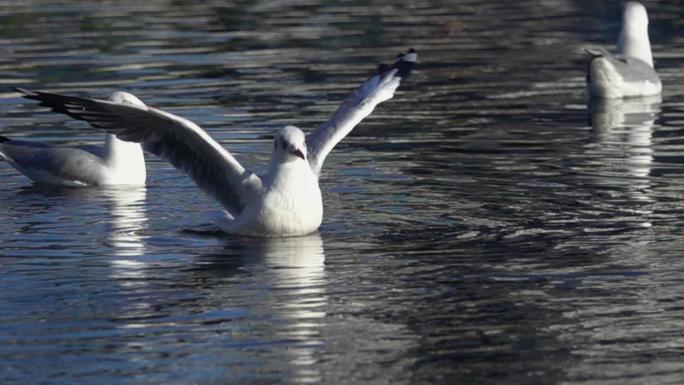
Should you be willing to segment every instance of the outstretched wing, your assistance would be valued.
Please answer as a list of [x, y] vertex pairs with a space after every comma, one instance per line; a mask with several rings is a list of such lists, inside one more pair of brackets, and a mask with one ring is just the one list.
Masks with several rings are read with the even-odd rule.
[[417, 56], [415, 50], [411, 49], [405, 54], [400, 54], [396, 62], [391, 66], [381, 64], [378, 69], [378, 74], [370, 78], [351, 94], [332, 116], [328, 121], [306, 136], [309, 164], [316, 175], [319, 175], [325, 158], [335, 145], [350, 133], [353, 128], [372, 112], [376, 105], [392, 98], [402, 79], [408, 76], [414, 66]]
[[40, 101], [40, 105], [49, 107], [55, 112], [63, 113], [73, 118], [86, 121], [93, 126], [114, 134], [121, 140], [141, 143], [144, 149], [167, 160], [175, 167], [187, 173], [199, 187], [218, 201], [234, 215], [238, 215], [251, 196], [261, 188], [261, 182], [257, 175], [247, 170], [226, 150], [197, 125], [186, 119], [148, 106], [119, 103], [102, 100], [74, 97], [57, 94], [20, 89], [16, 89], [27, 98]]

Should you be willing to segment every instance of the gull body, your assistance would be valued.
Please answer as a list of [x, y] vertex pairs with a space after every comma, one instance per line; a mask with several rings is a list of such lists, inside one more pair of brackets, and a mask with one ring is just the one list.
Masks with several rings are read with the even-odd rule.
[[642, 4], [633, 1], [625, 4], [623, 12], [622, 28], [617, 43], [617, 55], [613, 55], [604, 49], [591, 48], [587, 50], [592, 56], [588, 66], [587, 81], [587, 87], [590, 96], [596, 98], [619, 98], [645, 96], [660, 94], [662, 90], [662, 84], [654, 68], [648, 30], [648, 18], [646, 10]]
[[268, 170], [262, 179], [262, 186], [248, 201], [241, 214], [236, 218], [226, 211], [216, 215], [214, 221], [225, 233], [257, 236], [294, 235], [308, 234], [316, 230], [321, 225], [323, 210], [322, 199], [317, 177], [306, 159], [305, 132], [294, 126], [287, 126], [277, 132], [274, 141], [274, 146]]
[[[128, 185], [145, 185], [146, 173], [143, 151], [140, 144], [122, 141], [112, 134], [106, 134], [104, 146], [58, 146], [42, 143], [12, 139], [0, 136], [0, 159], [4, 160], [20, 172], [37, 184], [64, 186]], [[115, 103], [138, 105], [145, 105], [134, 96], [123, 92], [115, 92], [110, 96], [110, 100]]]
[[144, 105], [125, 105], [108, 101], [74, 97], [56, 94], [18, 89], [29, 99], [39, 100], [44, 105], [78, 119], [88, 121], [92, 126], [103, 129], [124, 141], [140, 143], [144, 149], [161, 157], [189, 175], [201, 189], [221, 204], [225, 210], [215, 216], [215, 222], [225, 233], [264, 237], [304, 235], [316, 231], [322, 222], [323, 208], [321, 193], [318, 183], [323, 163], [329, 152], [380, 103], [392, 98], [402, 79], [408, 76], [417, 58], [415, 51], [411, 50], [405, 54], [400, 54], [393, 66], [381, 65], [376, 73], [350, 95], [328, 121], [307, 135], [299, 128], [289, 125], [279, 130], [275, 135], [270, 163], [266, 174], [260, 176], [246, 169], [227, 151], [198, 126], [187, 119]]

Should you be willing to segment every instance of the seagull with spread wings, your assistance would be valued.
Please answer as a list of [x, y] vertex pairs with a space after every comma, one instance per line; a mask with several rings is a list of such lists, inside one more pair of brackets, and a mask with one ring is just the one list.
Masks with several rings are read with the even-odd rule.
[[372, 112], [376, 105], [392, 98], [402, 79], [409, 75], [417, 59], [417, 53], [412, 49], [405, 54], [400, 54], [393, 65], [380, 64], [377, 74], [366, 81], [347, 98], [328, 121], [307, 135], [296, 126], [286, 126], [276, 133], [269, 167], [265, 175], [260, 176], [245, 168], [225, 149], [196, 124], [186, 119], [143, 104], [123, 104], [109, 101], [67, 96], [53, 93], [16, 89], [27, 98], [40, 101], [41, 105], [107, 131], [123, 141], [141, 143], [144, 149], [169, 161], [172, 165], [188, 174], [200, 188], [220, 203], [225, 210], [216, 223], [225, 233], [255, 236], [290, 236], [303, 235], [317, 230], [321, 223], [323, 211], [321, 194], [318, 184], [322, 166], [327, 155], [353, 128]]

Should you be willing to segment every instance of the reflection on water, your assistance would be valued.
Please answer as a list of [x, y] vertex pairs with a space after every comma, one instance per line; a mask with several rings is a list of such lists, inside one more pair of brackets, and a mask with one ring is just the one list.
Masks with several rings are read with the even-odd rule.
[[115, 256], [137, 256], [145, 254], [144, 245], [142, 241], [141, 233], [145, 230], [145, 226], [147, 221], [146, 210], [146, 187], [141, 187], [133, 186], [122, 188], [109, 188], [105, 191], [109, 205], [109, 212], [107, 215], [111, 224], [111, 229], [109, 233], [109, 240], [115, 252]]
[[307, 236], [271, 239], [255, 242], [245, 250], [246, 257], [261, 260], [275, 271], [274, 289], [281, 294], [272, 308], [285, 320], [287, 326], [278, 331], [278, 337], [290, 341], [287, 359], [294, 369], [293, 380], [298, 383], [320, 383], [323, 377], [322, 370], [314, 365], [317, 361], [316, 355], [325, 344], [320, 328], [321, 319], [326, 316], [325, 310], [327, 303], [325, 273], [325, 256], [322, 238], [316, 233]]
[[[637, 98], [621, 100], [609, 100], [591, 101], [589, 107], [596, 143], [589, 151], [595, 162], [589, 166], [594, 166], [596, 175], [595, 182], [601, 184], [609, 189], [617, 187], [624, 188], [632, 199], [646, 203], [650, 202], [652, 194], [650, 178], [652, 165], [654, 158], [653, 140], [653, 125], [660, 111], [661, 95], [648, 98]], [[642, 209], [641, 213], [645, 216], [651, 213], [650, 209]], [[643, 225], [651, 225], [645, 221]]]
[[111, 226], [108, 232], [108, 241], [112, 248], [112, 278], [130, 278], [135, 277], [144, 278], [144, 270], [147, 265], [144, 261], [145, 247], [142, 236], [147, 223], [146, 210], [146, 188], [135, 186], [107, 188], [105, 193], [107, 200], [109, 212], [106, 214]]

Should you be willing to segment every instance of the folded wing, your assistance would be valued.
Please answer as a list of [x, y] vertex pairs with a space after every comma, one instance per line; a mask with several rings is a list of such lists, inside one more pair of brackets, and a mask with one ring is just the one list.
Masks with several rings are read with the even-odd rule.
[[141, 143], [144, 149], [167, 160], [177, 168], [187, 173], [201, 189], [217, 200], [233, 215], [238, 215], [251, 197], [261, 189], [261, 182], [257, 175], [247, 170], [226, 150], [197, 125], [186, 119], [148, 106], [119, 103], [102, 100], [74, 97], [51, 93], [18, 89], [26, 98], [40, 101], [40, 105], [49, 107], [55, 112], [63, 113], [73, 118], [86, 121], [94, 127], [102, 129], [114, 134], [121, 140]]
[[14, 140], [8, 140], [0, 144], [0, 160], [4, 158], [10, 164], [35, 182], [41, 184], [69, 186], [77, 186], [98, 185], [102, 184], [102, 175], [106, 173], [106, 167], [101, 158], [84, 149], [74, 147], [54, 146], [42, 143]]
[[390, 66], [381, 64], [378, 69], [378, 74], [370, 78], [354, 91], [336, 111], [328, 121], [309, 134], [306, 139], [309, 163], [315, 174], [319, 175], [325, 158], [334, 147], [338, 143], [351, 132], [353, 128], [372, 112], [376, 105], [392, 98], [402, 79], [408, 76], [415, 64], [417, 57], [415, 50], [411, 49], [405, 54], [400, 54], [396, 62]]

